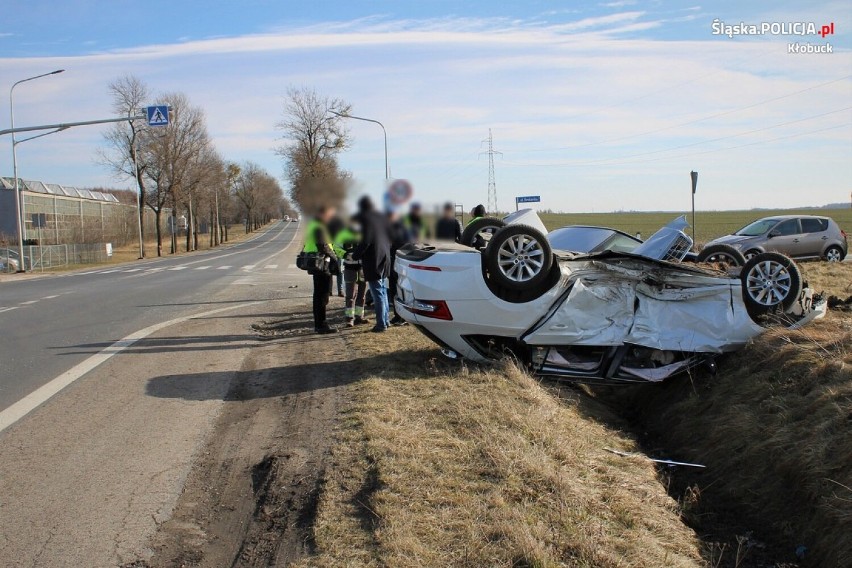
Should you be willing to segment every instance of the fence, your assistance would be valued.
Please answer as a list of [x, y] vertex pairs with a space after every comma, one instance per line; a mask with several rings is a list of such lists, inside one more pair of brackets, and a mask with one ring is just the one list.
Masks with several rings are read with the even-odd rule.
[[37, 270], [75, 264], [103, 263], [108, 260], [106, 243], [95, 243], [93, 244], [77, 244], [30, 246], [24, 246], [25, 264], [28, 270]]

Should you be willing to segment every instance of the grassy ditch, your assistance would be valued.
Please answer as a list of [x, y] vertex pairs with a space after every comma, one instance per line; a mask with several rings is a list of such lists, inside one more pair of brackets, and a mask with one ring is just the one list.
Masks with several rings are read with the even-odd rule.
[[377, 340], [370, 334], [353, 334], [348, 341], [361, 356], [359, 374], [370, 377], [354, 385], [354, 401], [341, 423], [331, 467], [327, 472], [313, 529], [317, 554], [302, 562], [302, 566], [508, 566], [700, 566], [699, 540], [680, 520], [678, 506], [658, 480], [654, 467], [646, 460], [621, 458], [605, 451], [605, 447], [634, 451], [637, 446], [629, 436], [602, 424], [613, 420], [605, 408], [585, 396], [560, 400], [512, 365], [490, 371], [446, 366], [437, 360], [435, 347], [410, 328], [394, 330]]
[[[671, 492], [681, 500], [686, 519], [709, 545], [704, 554], [713, 566], [773, 566], [787, 563], [805, 566], [844, 566], [852, 556], [852, 343], [852, 313], [836, 311], [800, 331], [774, 329], [758, 338], [750, 348], [721, 360], [719, 374], [670, 381], [658, 387], [652, 386], [599, 394], [620, 406], [620, 413], [633, 419], [635, 428], [648, 431], [647, 449], [708, 465], [705, 471], [686, 470], [673, 475]], [[852, 266], [805, 262], [800, 266], [813, 288], [845, 299], [852, 294]]]

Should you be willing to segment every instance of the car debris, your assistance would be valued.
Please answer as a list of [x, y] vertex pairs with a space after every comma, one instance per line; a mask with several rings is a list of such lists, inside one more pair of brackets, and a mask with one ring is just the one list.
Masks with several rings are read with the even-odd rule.
[[706, 465], [662, 459], [651, 458], [641, 453], [633, 453], [625, 452], [609, 448], [603, 448], [604, 450], [623, 457], [640, 457], [662, 465], [666, 465], [671, 467], [680, 466], [698, 468], [706, 468]]

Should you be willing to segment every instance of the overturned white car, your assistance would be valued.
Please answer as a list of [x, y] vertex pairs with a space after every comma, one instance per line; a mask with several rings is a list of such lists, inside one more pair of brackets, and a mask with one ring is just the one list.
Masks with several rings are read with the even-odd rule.
[[797, 327], [825, 314], [825, 302], [816, 303], [792, 260], [775, 252], [758, 255], [741, 266], [703, 265], [686, 263], [692, 242], [683, 231], [687, 223], [681, 217], [643, 243], [628, 235], [600, 227], [569, 227], [546, 234], [542, 222], [532, 210], [523, 210], [504, 219], [481, 220], [462, 238], [475, 247], [451, 243], [411, 245], [397, 252], [396, 267], [399, 277], [396, 305], [399, 314], [444, 348], [446, 354], [483, 362], [511, 353], [537, 374], [612, 383], [658, 381], [702, 364], [714, 371], [716, 355], [737, 349], [762, 332], [766, 317]]

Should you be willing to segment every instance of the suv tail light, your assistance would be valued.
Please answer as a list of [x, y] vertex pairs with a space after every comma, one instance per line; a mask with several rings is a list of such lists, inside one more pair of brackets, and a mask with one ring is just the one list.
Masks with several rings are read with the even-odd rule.
[[415, 299], [411, 303], [404, 305], [408, 310], [418, 315], [442, 320], [451, 321], [453, 317], [446, 302], [441, 300], [434, 301], [420, 300]]

